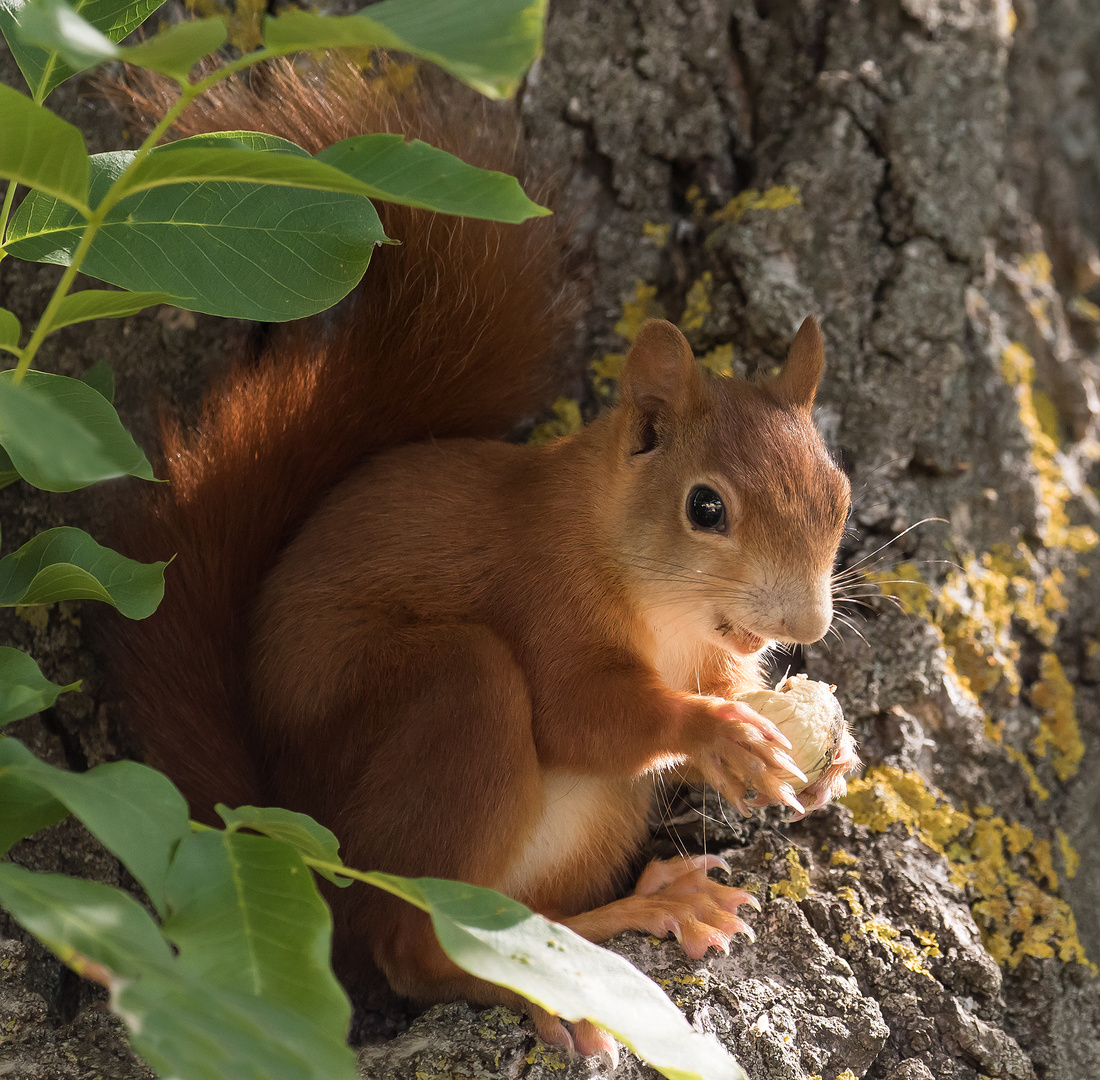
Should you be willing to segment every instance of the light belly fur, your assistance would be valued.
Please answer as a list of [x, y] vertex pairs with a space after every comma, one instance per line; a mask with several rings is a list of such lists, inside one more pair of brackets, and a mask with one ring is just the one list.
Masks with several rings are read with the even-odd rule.
[[603, 860], [614, 856], [607, 844], [632, 818], [635, 822], [648, 803], [650, 787], [646, 779], [633, 780], [582, 775], [546, 770], [543, 775], [543, 803], [541, 816], [499, 886], [500, 890], [520, 900], [532, 897], [557, 877], [573, 873], [578, 865], [594, 858]]

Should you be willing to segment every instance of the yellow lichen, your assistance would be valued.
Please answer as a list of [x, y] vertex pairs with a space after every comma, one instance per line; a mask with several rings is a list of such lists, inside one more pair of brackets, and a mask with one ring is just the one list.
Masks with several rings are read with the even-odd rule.
[[846, 886], [836, 890], [836, 895], [841, 899], [846, 901], [853, 915], [858, 917], [863, 914], [864, 910], [857, 894], [853, 888]]
[[1094, 322], [1100, 322], [1100, 307], [1083, 296], [1076, 296], [1070, 300], [1068, 307], [1071, 312], [1081, 318]]
[[1047, 746], [1052, 746], [1051, 764], [1058, 778], [1063, 782], [1076, 774], [1085, 749], [1076, 717], [1074, 689], [1066, 677], [1060, 662], [1054, 652], [1045, 652], [1040, 659], [1040, 679], [1030, 687], [1029, 694], [1033, 703], [1041, 711], [1040, 728], [1033, 743], [1033, 750], [1039, 757], [1047, 757]]
[[1057, 409], [1052, 399], [1044, 392], [1040, 390], [1033, 390], [1033, 403], [1041, 431], [1053, 442], [1057, 444], [1060, 437], [1060, 425]]
[[849, 785], [849, 793], [841, 801], [851, 809], [855, 822], [880, 833], [897, 820], [932, 849], [947, 854], [953, 883], [965, 889], [986, 949], [1000, 963], [1014, 968], [1024, 956], [1053, 957], [1078, 962], [1096, 974], [1096, 967], [1088, 959], [1078, 937], [1074, 915], [1066, 902], [1052, 893], [1057, 887], [1049, 839], [1036, 839], [1031, 829], [990, 813], [991, 808], [982, 806], [973, 818], [952, 808], [940, 793], [929, 789], [917, 774], [879, 766]]
[[935, 934], [929, 931], [915, 930], [913, 932], [921, 943], [923, 954], [930, 957], [937, 957], [942, 955], [937, 939]]
[[727, 344], [717, 346], [702, 356], [699, 360], [700, 365], [706, 370], [717, 376], [728, 377], [733, 376], [733, 364], [734, 350], [732, 344]]
[[922, 778], [916, 772], [905, 772], [894, 767], [872, 768], [863, 778], [849, 781], [847, 793], [840, 801], [852, 811], [855, 820], [875, 832], [885, 832], [894, 822], [901, 822], [911, 835], [915, 835], [928, 846], [940, 854], [944, 854], [944, 845], [960, 834], [970, 823], [970, 818], [956, 810], [950, 803], [928, 790]]
[[835, 867], [842, 866], [852, 866], [858, 863], [858, 857], [842, 849], [838, 849], [832, 853], [830, 859], [831, 865]]
[[545, 444], [563, 436], [572, 434], [580, 430], [583, 424], [579, 403], [574, 400], [562, 397], [557, 399], [551, 407], [555, 417], [534, 427], [528, 441], [535, 444]]
[[1052, 263], [1045, 251], [1040, 250], [1020, 256], [1018, 264], [1021, 271], [1032, 285], [1043, 287], [1049, 286], [1053, 284]]
[[1080, 864], [1080, 856], [1071, 843], [1067, 834], [1061, 829], [1056, 829], [1056, 838], [1063, 862], [1064, 873], [1067, 878], [1072, 879], [1076, 874]]
[[614, 327], [614, 332], [630, 342], [634, 341], [642, 325], [647, 318], [659, 316], [659, 310], [655, 300], [657, 288], [639, 279], [635, 283], [633, 298], [624, 302], [621, 317]]
[[1021, 542], [1013, 548], [998, 543], [990, 552], [964, 558], [962, 569], [950, 572], [935, 597], [913, 564], [903, 564], [892, 572], [868, 575], [885, 594], [896, 597], [906, 612], [926, 618], [941, 631], [950, 665], [968, 689], [979, 695], [995, 688], [1003, 678], [1011, 694], [1018, 694], [1022, 686], [1018, 671], [1019, 645], [1012, 635], [1013, 619], [1023, 624], [1045, 645], [1052, 644], [1058, 628], [1054, 616], [1068, 609], [1068, 601], [1061, 589], [1065, 582], [1064, 572], [1056, 568], [1044, 576], [1034, 554]]
[[921, 955], [913, 945], [901, 939], [900, 931], [885, 922], [870, 919], [862, 922], [862, 930], [868, 936], [872, 937], [898, 957], [906, 968], [916, 973], [930, 975], [929, 971], [922, 961]]
[[[1013, 635], [1013, 622], [1022, 624], [1045, 646], [1053, 645], [1058, 629], [1057, 616], [1068, 609], [1064, 573], [1057, 567], [1045, 574], [1027, 545], [1020, 543], [1013, 548], [996, 544], [991, 552], [965, 558], [961, 569], [950, 572], [936, 595], [918, 589], [919, 575], [911, 564], [904, 564], [892, 575], [873, 575], [883, 592], [896, 597], [906, 611], [926, 617], [941, 634], [948, 663], [964, 688], [977, 697], [1003, 685], [1011, 695], [1018, 696], [1023, 688], [1018, 666], [1021, 646]], [[1051, 765], [1062, 782], [1076, 773], [1084, 752], [1075, 711], [1074, 691], [1053, 651], [1042, 654], [1039, 679], [1028, 688], [1031, 701], [1040, 712], [1040, 729], [1031, 747], [1037, 756], [1046, 757], [1051, 746]], [[993, 741], [1005, 745], [1005, 751], [1024, 771], [1032, 791], [1040, 800], [1050, 796], [1024, 752], [1003, 742], [1001, 727], [986, 716], [986, 735]]]
[[711, 271], [706, 271], [690, 286], [685, 298], [685, 308], [679, 322], [680, 329], [686, 333], [701, 329], [707, 316], [711, 311], [710, 294], [713, 278]]
[[1054, 868], [1050, 841], [1044, 839], [1035, 842], [1031, 850], [1033, 865], [1029, 868], [1029, 872], [1034, 879], [1042, 885], [1045, 879], [1045, 887], [1051, 890], [1056, 890], [1059, 886], [1058, 876]]
[[569, 1062], [556, 1050], [552, 1050], [540, 1042], [536, 1042], [535, 1046], [525, 1057], [525, 1061], [529, 1066], [538, 1063], [554, 1071], [560, 1071], [568, 1068]]
[[643, 235], [652, 241], [657, 248], [664, 248], [669, 238], [672, 226], [668, 223], [660, 224], [647, 221], [643, 223]]
[[263, 44], [263, 19], [268, 10], [265, 0], [238, 0], [230, 6], [221, 0], [187, 0], [186, 6], [192, 13], [205, 17], [225, 17], [227, 21], [228, 42], [245, 52], [255, 49]]
[[917, 567], [910, 563], [902, 563], [896, 568], [884, 573], [871, 572], [866, 575], [868, 580], [878, 585], [883, 594], [895, 597], [899, 602], [906, 613], [929, 619], [929, 607], [930, 587], [923, 579]]
[[685, 199], [691, 208], [694, 214], [702, 214], [706, 205], [706, 199], [698, 185], [692, 184], [685, 193]]
[[1008, 757], [1019, 765], [1028, 780], [1030, 790], [1041, 802], [1049, 798], [1050, 792], [1041, 782], [1031, 762], [1023, 752], [1014, 746], [1003, 743], [1003, 737], [998, 728], [995, 741], [1002, 744]]
[[[624, 301], [621, 315], [614, 327], [614, 332], [629, 342], [633, 342], [646, 319], [654, 317], [663, 317], [663, 310], [656, 300], [657, 288], [639, 279], [635, 283], [632, 297]], [[602, 397], [610, 397], [620, 377], [626, 353], [621, 352], [610, 352], [591, 363], [589, 369], [593, 387]]]
[[1066, 508], [1073, 495], [1065, 476], [1055, 440], [1045, 432], [1037, 410], [1033, 388], [1035, 367], [1033, 358], [1022, 345], [1013, 341], [1002, 352], [1002, 373], [1006, 381], [1015, 391], [1020, 419], [1031, 444], [1031, 460], [1036, 473], [1039, 501], [1039, 534], [1045, 545], [1052, 547], [1064, 547], [1080, 552], [1092, 550], [1100, 541], [1096, 532], [1089, 526], [1070, 524]]
[[789, 867], [789, 879], [771, 884], [770, 893], [772, 899], [781, 896], [786, 896], [797, 902], [804, 900], [810, 895], [810, 880], [809, 873], [802, 865], [798, 849], [793, 846], [788, 848], [785, 857]]
[[675, 976], [673, 980], [676, 983], [687, 986], [706, 987], [708, 982], [704, 977], [697, 975]]
[[724, 207], [713, 214], [713, 220], [719, 223], [736, 223], [750, 210], [778, 210], [793, 206], [802, 206], [799, 188], [792, 186], [772, 186], [763, 191], [756, 189], [747, 189], [732, 198]]
[[17, 605], [14, 609], [15, 615], [37, 630], [43, 631], [47, 628], [49, 621], [49, 612], [51, 605]]

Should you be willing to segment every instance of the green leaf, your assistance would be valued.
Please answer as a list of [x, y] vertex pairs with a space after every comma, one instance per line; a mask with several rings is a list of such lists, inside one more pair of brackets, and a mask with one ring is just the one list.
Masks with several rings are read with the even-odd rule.
[[350, 174], [368, 185], [371, 197], [444, 213], [514, 223], [551, 212], [529, 200], [514, 176], [473, 166], [452, 155], [419, 140], [407, 141], [400, 134], [374, 134], [348, 138], [321, 151], [316, 158]]
[[133, 193], [186, 182], [227, 181], [341, 192], [365, 197], [373, 193], [369, 186], [340, 170], [310, 157], [283, 153], [260, 153], [244, 147], [190, 147], [182, 140], [152, 153], [139, 165], [127, 183], [127, 191]]
[[27, 372], [22, 383], [14, 384], [12, 371], [0, 373], [0, 441], [20, 475], [35, 487], [56, 492], [71, 491], [108, 478], [130, 475], [153, 481], [150, 463], [120, 421], [112, 405], [103, 396], [78, 379], [33, 370]]
[[53, 683], [45, 678], [34, 660], [27, 654], [17, 649], [0, 645], [0, 726], [32, 715], [52, 706], [60, 693], [80, 689], [80, 679], [64, 686]]
[[511, 97], [522, 78], [541, 51], [546, 0], [384, 0], [358, 14], [344, 17], [321, 16], [302, 11], [291, 11], [265, 21], [266, 45], [282, 50], [376, 47], [403, 51], [436, 64], [491, 98]]
[[83, 773], [73, 773], [41, 762], [19, 742], [8, 737], [0, 741], [0, 771], [3, 777], [37, 785], [74, 814], [96, 838], [122, 862], [141, 885], [161, 915], [166, 911], [165, 895], [170, 861], [180, 839], [190, 835], [187, 802], [166, 776], [137, 762], [122, 761], [103, 764]]
[[81, 381], [95, 390], [109, 402], [113, 402], [115, 387], [113, 370], [107, 361], [102, 360], [95, 363], [81, 375]]
[[83, 70], [106, 60], [118, 58], [119, 50], [114, 43], [63, 0], [28, 0], [19, 16], [17, 34], [24, 44], [37, 46], [48, 52], [56, 53], [75, 71]]
[[[81, 272], [127, 289], [169, 293], [175, 306], [218, 315], [265, 321], [296, 319], [324, 310], [346, 295], [362, 277], [375, 245], [387, 239], [372, 203], [359, 195], [278, 186], [215, 181], [198, 184], [175, 184], [125, 197], [111, 210], [90, 246]], [[67, 265], [83, 232], [83, 219], [57, 200], [31, 192], [11, 220], [7, 250], [18, 258]], [[131, 157], [123, 152], [92, 157], [91, 201], [94, 205]], [[257, 137], [254, 145], [283, 149], [294, 144]], [[158, 155], [170, 156], [183, 150], [164, 148]]]
[[41, 940], [65, 962], [80, 970], [84, 956], [126, 978], [133, 978], [158, 969], [171, 969], [172, 954], [151, 917], [134, 899], [121, 890], [101, 883], [77, 879], [58, 874], [35, 873], [10, 863], [0, 865], [0, 903], [27, 929]]
[[129, 1027], [133, 1048], [161, 1077], [181, 1077], [190, 1080], [357, 1080], [354, 1053], [341, 1038], [319, 1038], [315, 1027], [292, 1011], [249, 995], [225, 991], [197, 979], [153, 973], [119, 988], [111, 1003]]
[[[324, 862], [342, 865], [338, 852], [339, 842], [334, 834], [307, 815], [279, 808], [261, 808], [245, 805], [232, 810], [220, 803], [214, 808], [230, 830], [245, 828], [291, 845], [303, 856]], [[340, 876], [330, 870], [320, 869], [319, 873], [338, 886], [346, 887], [352, 884], [351, 879]]]
[[0, 348], [17, 353], [21, 332], [21, 325], [17, 317], [9, 310], [0, 307]]
[[351, 1015], [350, 1003], [329, 967], [332, 919], [301, 856], [288, 844], [263, 836], [212, 830], [189, 835], [180, 844], [170, 869], [168, 894], [171, 913], [163, 926], [164, 933], [179, 949], [179, 963], [184, 970], [221, 989], [258, 996], [265, 1001], [291, 1009], [315, 1026], [319, 1034], [331, 1039], [345, 1039]]
[[80, 131], [22, 94], [6, 86], [0, 85], [0, 176], [36, 189], [75, 208], [74, 220], [84, 222], [79, 213], [87, 213], [89, 190], [90, 161]]
[[6, 487], [20, 478], [18, 471], [15, 469], [10, 457], [1, 445], [0, 447], [0, 489]]
[[155, 611], [163, 595], [163, 572], [166, 562], [138, 563], [98, 544], [86, 533], [72, 527], [59, 527], [42, 532], [13, 553], [0, 560], [0, 607], [49, 603], [66, 599], [96, 599], [110, 604], [128, 618], [143, 620]]
[[615, 1036], [664, 1075], [675, 1080], [748, 1080], [740, 1066], [714, 1039], [694, 1031], [677, 1008], [657, 986], [623, 958], [586, 941], [565, 927], [538, 916], [517, 902], [489, 889], [431, 878], [411, 879], [371, 872], [364, 877], [429, 912], [437, 936], [446, 953], [465, 970], [488, 981], [511, 988], [528, 999], [569, 1020], [588, 1019]]
[[[9, 771], [0, 764], [0, 855], [6, 853], [14, 844], [67, 817], [69, 812], [65, 806], [51, 796], [39, 785]], [[11, 740], [0, 738], [0, 750]]]
[[91, 289], [65, 295], [58, 308], [51, 329], [56, 329], [77, 323], [104, 318], [126, 317], [152, 306], [171, 302], [172, 298], [164, 292], [136, 292]]
[[137, 45], [119, 50], [121, 58], [127, 62], [170, 76], [181, 82], [186, 81], [189, 71], [201, 59], [220, 48], [227, 39], [225, 21], [218, 17], [191, 19], [171, 26]]
[[[74, 70], [61, 59], [57, 52], [24, 42], [19, 35], [16, 23], [27, 6], [27, 0], [0, 0], [0, 28], [36, 100], [41, 101], [59, 84], [75, 74]], [[119, 42], [162, 5], [163, 0], [77, 0], [73, 8], [95, 28], [101, 31], [113, 42]]]

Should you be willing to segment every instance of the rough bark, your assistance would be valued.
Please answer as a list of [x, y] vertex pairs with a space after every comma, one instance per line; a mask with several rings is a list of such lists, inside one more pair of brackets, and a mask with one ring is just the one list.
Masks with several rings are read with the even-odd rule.
[[[794, 826], [772, 811], [744, 822], [697, 793], [678, 803], [654, 848], [720, 851], [733, 864], [732, 883], [755, 888], [764, 903], [754, 945], [736, 941], [729, 956], [691, 963], [671, 944], [629, 934], [611, 945], [663, 983], [697, 1025], [722, 1037], [756, 1080], [853, 1075], [882, 1080], [1071, 1080], [1100, 1075], [1100, 985], [1085, 958], [1100, 959], [1097, 753], [1100, 749], [1100, 558], [1081, 526], [1096, 525], [1095, 436], [1100, 264], [1100, 2], [1090, 0], [904, 0], [561, 0], [552, 11], [545, 57], [530, 79], [521, 105], [534, 158], [559, 177], [587, 253], [588, 314], [576, 337], [576, 367], [621, 352], [641, 309], [681, 320], [699, 354], [732, 341], [734, 371], [747, 375], [773, 367], [806, 312], [822, 315], [830, 363], [817, 408], [821, 429], [851, 475], [857, 499], [845, 560], [889, 579], [919, 577], [931, 587], [888, 584], [904, 611], [879, 598], [846, 613], [855, 623], [789, 662], [835, 684], [871, 770], [847, 801]], [[9, 944], [2, 960], [7, 1057], [40, 1077], [142, 1076], [89, 992], [34, 945]], [[505, 1013], [454, 1005], [427, 1012], [400, 1038], [362, 1051], [366, 1077], [599, 1075], [599, 1066], [563, 1062]], [[105, 355], [118, 365], [123, 412], [147, 437], [156, 385], [185, 402], [234, 329], [200, 317], [173, 323], [147, 313], [111, 330], [61, 334], [49, 362], [72, 373]], [[48, 759], [80, 768], [133, 749], [103, 689], [81, 615], [66, 608], [38, 627], [13, 619], [6, 632], [65, 680], [84, 674], [87, 686], [20, 732]], [[17, 850], [20, 862], [122, 880], [114, 862], [66, 824]], [[95, 497], [64, 501], [5, 492], [6, 549], [47, 524], [97, 522]], [[40, 307], [48, 272], [0, 264], [0, 302], [29, 316]], [[626, 1053], [617, 1076], [653, 1075]], [[69, 114], [83, 109], [66, 89], [57, 94]]]

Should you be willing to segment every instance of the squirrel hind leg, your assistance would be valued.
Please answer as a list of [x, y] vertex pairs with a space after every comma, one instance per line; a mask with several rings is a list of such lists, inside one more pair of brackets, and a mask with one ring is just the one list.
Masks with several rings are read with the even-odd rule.
[[571, 1059], [575, 1056], [601, 1056], [614, 1068], [618, 1063], [618, 1047], [613, 1038], [586, 1020], [568, 1024], [559, 1017], [506, 988], [482, 980], [460, 969], [446, 956], [435, 937], [427, 915], [392, 896], [382, 896], [374, 909], [373, 921], [385, 940], [375, 950], [375, 961], [398, 993], [413, 1000], [434, 1002], [463, 999], [475, 1006], [503, 1005], [529, 1017], [540, 1040], [548, 1046], [562, 1051]]

